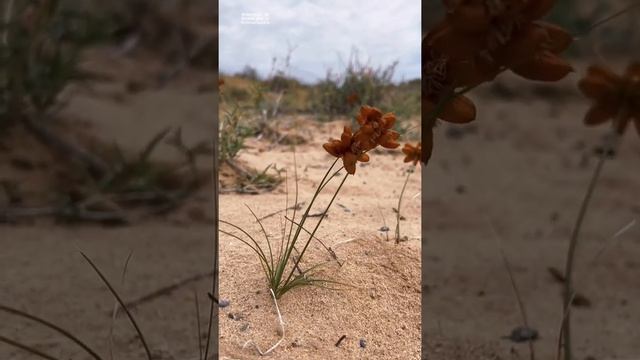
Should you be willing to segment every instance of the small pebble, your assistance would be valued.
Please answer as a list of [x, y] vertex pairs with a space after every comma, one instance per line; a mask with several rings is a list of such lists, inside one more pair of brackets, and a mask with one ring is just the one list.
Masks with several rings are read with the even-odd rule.
[[508, 339], [514, 342], [519, 343], [538, 339], [538, 331], [534, 329], [525, 326], [521, 326], [512, 330], [511, 334], [509, 336], [505, 336], [502, 338]]
[[575, 294], [573, 299], [572, 301], [572, 305], [576, 307], [591, 307], [591, 301], [585, 296], [581, 294], [577, 293], [578, 294]]
[[390, 230], [388, 226], [384, 226], [380, 228], [379, 231], [384, 232], [388, 232]]
[[220, 299], [219, 303], [218, 304], [219, 308], [224, 308], [230, 305], [230, 301], [227, 299]]
[[362, 337], [359, 341], [359, 346], [364, 349], [366, 346], [366, 340], [363, 338]]

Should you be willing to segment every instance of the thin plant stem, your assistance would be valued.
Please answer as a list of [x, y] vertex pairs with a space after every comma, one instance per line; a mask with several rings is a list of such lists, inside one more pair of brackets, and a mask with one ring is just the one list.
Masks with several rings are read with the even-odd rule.
[[400, 243], [400, 225], [401, 211], [401, 207], [403, 196], [405, 192], [406, 187], [411, 174], [413, 173], [415, 169], [415, 165], [407, 171], [407, 175], [404, 182], [401, 192], [399, 196], [397, 208], [397, 214], [396, 218], [397, 222], [395, 231], [396, 239], [396, 243]]
[[[597, 261], [605, 252], [610, 245], [611, 247], [611, 242], [616, 239], [620, 236], [625, 233], [630, 229], [637, 223], [635, 219], [628, 224], [624, 227], [616, 232], [613, 236], [609, 238], [592, 259], [589, 264], [595, 265]], [[556, 360], [560, 360], [561, 358], [563, 338], [563, 330], [564, 322], [567, 316], [571, 311], [570, 307], [567, 312], [563, 312], [562, 318], [558, 327], [558, 339], [556, 345]], [[576, 295], [575, 290], [571, 295], [568, 303], [572, 303]], [[580, 280], [585, 281], [585, 278]]]
[[[114, 300], [114, 304], [109, 330], [109, 358], [112, 360], [114, 359], [113, 348], [113, 338], [114, 326], [115, 322], [118, 312], [118, 302]], [[121, 274], [121, 285], [125, 285], [124, 284], [129, 263], [133, 254], [133, 251], [130, 251], [124, 263], [123, 270]]]
[[[306, 251], [317, 230], [325, 217], [323, 215], [319, 220], [307, 241], [294, 265], [294, 268], [292, 268], [285, 282], [286, 285], [290, 279], [294, 272], [295, 268], [299, 263]], [[343, 178], [343, 179], [326, 208], [324, 212], [325, 213], [328, 211], [340, 191], [346, 180], [349, 175], [348, 172]], [[303, 220], [298, 228], [298, 232], [300, 231], [306, 218], [304, 216]]]
[[[285, 270], [284, 266], [286, 266], [300, 234], [301, 230], [306, 220], [313, 205], [326, 181], [330, 181], [329, 174], [339, 159], [337, 157], [325, 174], [305, 211], [300, 220], [300, 226], [298, 226], [294, 235], [291, 241], [287, 240], [287, 244], [284, 257], [280, 263], [280, 265], [276, 272], [276, 277], [277, 283], [278, 285]], [[294, 267], [284, 284], [288, 282], [296, 267]], [[305, 246], [301, 254], [303, 255], [310, 240], [309, 240]], [[293, 226], [293, 222], [290, 229], [292, 230]], [[322, 216], [319, 223], [323, 220]], [[289, 237], [291, 237], [291, 232], [290, 230]], [[291, 219], [295, 220], [295, 216]], [[279, 297], [278, 293], [275, 297]], [[298, 258], [299, 263], [300, 258]], [[296, 183], [297, 185], [297, 178]]]
[[[513, 272], [511, 265], [507, 257], [503, 247], [500, 244], [500, 248], [502, 259], [509, 276], [510, 282], [516, 298], [523, 322], [523, 324], [526, 328], [530, 328], [528, 320], [527, 312], [518, 287]], [[529, 347], [530, 360], [535, 360], [535, 350], [534, 346], [533, 339], [529, 339], [528, 343]]]
[[201, 334], [200, 308], [199, 303], [197, 291], [198, 290], [194, 290], [194, 295], [195, 305], [196, 315], [197, 335], [197, 339], [199, 354], [199, 360], [204, 360], [203, 355], [203, 350]]
[[61, 360], [36, 349], [32, 347], [11, 339], [5, 337], [0, 335], [0, 341], [17, 348], [21, 349], [39, 357], [49, 360]]
[[29, 319], [47, 327], [59, 333], [65, 337], [69, 339], [81, 347], [93, 358], [97, 360], [102, 360], [102, 358], [93, 350], [87, 345], [75, 336], [68, 331], [48, 321], [41, 318], [22, 311], [17, 309], [0, 304], [0, 311], [2, 311], [25, 318]]
[[640, 0], [630, 4], [624, 8], [592, 24], [582, 33], [577, 35], [576, 37], [579, 38], [582, 36], [589, 35], [592, 31], [601, 26], [621, 16], [635, 8], [640, 6]]
[[[498, 231], [493, 223], [487, 218], [487, 220], [495, 237], [505, 268], [507, 271], [512, 289], [514, 293], [523, 323], [526, 328], [530, 328], [526, 308], [516, 281], [511, 264], [504, 249], [503, 242], [503, 238]], [[535, 360], [535, 349], [533, 343], [534, 339], [530, 339], [528, 342], [529, 348], [530, 360]]]
[[[327, 251], [333, 259], [334, 258], [342, 267], [342, 265], [335, 254], [331, 248], [326, 246], [323, 241], [320, 240], [317, 236], [313, 236]], [[295, 222], [291, 219], [285, 217], [285, 220], [292, 222], [293, 222], [298, 226], [300, 226], [299, 223]], [[303, 229], [307, 234], [311, 235], [311, 232], [304, 228]]]
[[281, 344], [285, 337], [285, 330], [284, 326], [285, 324], [282, 318], [282, 315], [279, 308], [274, 290], [270, 289], [271, 294], [273, 299], [278, 316], [279, 324], [280, 328], [281, 338], [272, 346], [264, 352], [260, 349], [256, 343], [249, 339], [243, 346], [245, 349], [248, 345], [252, 345], [258, 352], [262, 356], [268, 355], [270, 353]]
[[[613, 133], [614, 139], [612, 144], [607, 141], [599, 157], [599, 160], [590, 181], [581, 205], [579, 211], [571, 236], [567, 254], [563, 300], [563, 322], [562, 333], [564, 356], [564, 360], [572, 360], [571, 316], [570, 309], [573, 297], [573, 273], [575, 256], [578, 240], [582, 226], [594, 192], [610, 150], [614, 152], [617, 147], [618, 139], [615, 129]], [[621, 109], [613, 123], [614, 128], [626, 115], [626, 109]]]
[[572, 360], [571, 341], [571, 330], [570, 326], [571, 316], [569, 310], [571, 302], [571, 295], [573, 291], [573, 268], [577, 243], [581, 228], [593, 194], [597, 183], [601, 174], [607, 155], [602, 153], [592, 176], [586, 193], [581, 206], [579, 212], [575, 225], [573, 229], [568, 249], [566, 266], [565, 271], [564, 302], [563, 311], [565, 314], [563, 330], [564, 338], [564, 350], [565, 360]]
[[95, 264], [84, 252], [80, 252], [80, 253], [94, 270], [108, 288], [109, 290], [116, 299], [122, 308], [125, 312], [136, 331], [139, 337], [145, 351], [148, 360], [152, 360], [153, 358], [150, 350], [143, 335], [143, 334], [134, 318], [117, 292]]
[[[298, 180], [297, 167], [297, 159], [295, 150], [295, 146], [293, 149], [294, 172], [295, 193], [294, 204], [298, 204], [299, 190]], [[285, 256], [287, 251], [291, 238], [293, 231], [293, 222], [290, 227], [289, 232], [287, 238], [287, 246], [285, 246]], [[294, 206], [292, 218], [295, 219], [297, 210]], [[330, 168], [331, 170], [337, 161], [337, 158]], [[282, 247], [282, 245], [283, 241], [280, 243]], [[287, 215], [287, 212], [284, 213]]]
[[274, 268], [274, 260], [270, 241], [269, 237], [264, 227], [262, 222], [248, 205], [244, 204], [251, 213], [254, 218], [258, 223], [265, 237], [267, 244], [269, 252], [270, 260], [270, 268]]

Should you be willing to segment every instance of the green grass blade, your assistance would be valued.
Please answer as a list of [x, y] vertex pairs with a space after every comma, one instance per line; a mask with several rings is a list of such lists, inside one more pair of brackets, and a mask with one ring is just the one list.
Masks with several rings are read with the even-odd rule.
[[[287, 241], [287, 246], [285, 251], [285, 255], [276, 273], [276, 278], [280, 279], [284, 272], [286, 266], [300, 234], [301, 228], [304, 224], [314, 203], [318, 196], [320, 192], [320, 186], [315, 192], [300, 221], [300, 226], [298, 226], [291, 242]], [[339, 158], [336, 158], [329, 169], [328, 169], [320, 183], [320, 184], [324, 183], [333, 168], [337, 162]], [[286, 284], [291, 277], [295, 268], [295, 266], [291, 271], [291, 272], [287, 279], [284, 283]], [[299, 256], [298, 261], [301, 260]], [[291, 226], [293, 229], [293, 224]]]
[[257, 222], [258, 222], [262, 232], [264, 234], [266, 242], [267, 242], [269, 252], [271, 264], [270, 268], [274, 268], [274, 262], [272, 250], [269, 238], [267, 233], [264, 227], [262, 222], [257, 216], [254, 212], [249, 206], [245, 204], [245, 205]]
[[[233, 227], [241, 232], [250, 239], [255, 244], [256, 250], [258, 250], [260, 256], [266, 263], [267, 259], [266, 255], [255, 239], [246, 231], [240, 227], [232, 223], [223, 220], [219, 220], [220, 222]], [[273, 270], [269, 268], [270, 272]]]
[[232, 237], [240, 241], [246, 245], [254, 251], [258, 256], [260, 260], [260, 263], [264, 271], [269, 283], [271, 283], [271, 282], [273, 271], [272, 269], [268, 267], [269, 265], [266, 258], [261, 252], [256, 249], [249, 243], [243, 239], [236, 235], [225, 231], [223, 230], [218, 230], [222, 233]]
[[[316, 236], [315, 235], [311, 237], [314, 238], [331, 254], [331, 250]], [[311, 236], [312, 234], [310, 231], [303, 227], [302, 226], [302, 230]], [[285, 219], [291, 222], [292, 222], [298, 226], [300, 226], [299, 223], [297, 223], [291, 219], [285, 217]]]
[[[309, 245], [317, 230], [321, 224], [325, 216], [321, 216], [305, 245], [294, 265], [286, 280], [285, 281], [285, 285], [289, 281], [294, 272], [294, 270], [301, 260], [305, 253]], [[333, 195], [331, 199], [324, 212], [324, 213], [328, 212], [329, 208], [330, 208], [341, 189], [345, 182], [349, 174], [347, 173], [342, 180], [342, 181], [336, 191]], [[300, 226], [297, 228], [299, 232], [304, 224], [302, 220]], [[302, 217], [304, 221], [308, 215], [307, 213], [305, 217]]]

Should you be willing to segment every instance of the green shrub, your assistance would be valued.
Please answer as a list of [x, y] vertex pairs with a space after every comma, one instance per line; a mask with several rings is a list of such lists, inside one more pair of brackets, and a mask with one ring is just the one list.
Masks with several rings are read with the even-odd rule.
[[343, 74], [334, 75], [329, 69], [326, 75], [325, 79], [315, 86], [312, 96], [312, 109], [318, 114], [329, 119], [339, 115], [349, 115], [362, 104], [380, 107], [386, 91], [392, 84], [391, 80], [398, 62], [385, 66], [374, 68], [359, 60], [356, 52], [353, 52]]
[[[81, 51], [89, 45], [105, 38], [108, 28], [102, 20], [84, 12], [76, 10], [65, 1], [38, 1], [16, 0], [10, 13], [4, 14], [10, 21], [1, 27], [0, 52], [0, 122], [5, 122], [9, 119], [18, 119], [23, 114], [32, 110], [41, 115], [57, 104], [57, 97], [70, 82], [83, 78], [78, 68]], [[3, 12], [9, 11], [4, 7]]]

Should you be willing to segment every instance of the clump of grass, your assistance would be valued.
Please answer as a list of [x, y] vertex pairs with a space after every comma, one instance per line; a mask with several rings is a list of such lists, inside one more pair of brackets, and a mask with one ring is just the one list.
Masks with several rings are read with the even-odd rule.
[[[246, 139], [255, 135], [259, 131], [258, 124], [249, 122], [245, 109], [234, 99], [229, 99], [224, 93], [220, 95], [224, 103], [231, 102], [231, 110], [225, 110], [218, 129], [219, 133], [218, 138], [220, 148], [219, 153], [219, 159], [221, 163], [225, 163], [231, 167], [239, 176], [239, 180], [237, 186], [237, 191], [242, 192], [270, 191], [283, 181], [278, 170], [274, 165], [269, 165], [262, 171], [247, 168], [235, 161], [238, 154], [245, 146]], [[263, 95], [262, 88], [259, 84], [253, 88], [256, 104], [263, 102]], [[275, 174], [269, 172], [269, 170], [275, 170]], [[260, 107], [263, 105], [255, 105]]]
[[6, 3], [14, 5], [3, 8], [4, 19], [8, 20], [0, 29], [2, 40], [0, 46], [0, 122], [17, 121], [30, 113], [43, 114], [55, 109], [60, 93], [72, 81], [83, 79], [84, 75], [78, 69], [81, 51], [89, 46], [105, 39], [107, 34], [104, 20], [80, 10], [76, 10], [67, 2], [58, 0], [36, 1], [14, 0]]
[[313, 99], [312, 108], [316, 113], [330, 120], [339, 115], [345, 115], [349, 116], [362, 104], [368, 104], [374, 106], [383, 106], [383, 99], [388, 90], [392, 85], [392, 79], [398, 62], [375, 68], [366, 63], [361, 61], [356, 50], [352, 50], [344, 71], [336, 74], [328, 70], [324, 80], [314, 87], [312, 98]]
[[[165, 129], [155, 136], [140, 153], [129, 158], [116, 144], [112, 147], [97, 142], [91, 143], [92, 151], [69, 139], [69, 134], [57, 132], [50, 124], [65, 103], [62, 94], [68, 85], [90, 79], [79, 67], [83, 52], [91, 46], [107, 40], [113, 29], [109, 20], [72, 1], [60, 0], [13, 0], [1, 8], [3, 23], [0, 28], [0, 127], [21, 127], [47, 146], [64, 155], [69, 164], [63, 164], [79, 180], [71, 184], [63, 184], [55, 204], [46, 213], [68, 220], [127, 222], [119, 207], [130, 204], [132, 198], [157, 205], [153, 212], [171, 208], [199, 183], [195, 162], [198, 156], [211, 153], [208, 146], [183, 144], [179, 129], [169, 143], [185, 155], [184, 162], [172, 165], [151, 161], [149, 157], [159, 143], [167, 138], [171, 129]], [[19, 216], [36, 216], [41, 212], [18, 209]], [[103, 211], [106, 204], [95, 199], [107, 197], [109, 210]], [[182, 181], [185, 168], [189, 174], [187, 183]]]
[[[300, 221], [296, 223], [298, 208], [293, 206], [293, 213], [290, 219], [288, 230], [284, 229], [286, 235], [281, 239], [279, 247], [275, 246], [264, 228], [263, 223], [248, 205], [247, 209], [259, 225], [266, 244], [266, 248], [252, 235], [240, 227], [224, 220], [219, 221], [224, 224], [239, 232], [240, 234], [221, 229], [220, 232], [236, 239], [248, 246], [254, 251], [260, 260], [269, 287], [274, 293], [275, 299], [280, 299], [284, 294], [293, 289], [300, 286], [320, 284], [331, 281], [316, 279], [311, 276], [316, 267], [312, 267], [294, 276], [294, 271], [303, 257], [306, 250], [325, 216], [321, 216], [314, 229], [309, 234], [302, 251], [288, 273], [290, 263], [296, 244], [303, 241], [301, 232], [309, 217], [313, 205], [324, 188], [332, 179], [338, 175], [341, 169], [336, 170], [337, 158], [325, 174], [301, 217]], [[323, 213], [328, 211], [345, 181], [346, 174]], [[294, 173], [296, 191], [294, 203], [298, 203], [297, 169]], [[288, 203], [285, 212], [285, 217], [288, 218]]]
[[256, 132], [252, 127], [248, 125], [244, 119], [242, 110], [236, 103], [231, 110], [225, 110], [224, 114], [220, 122], [219, 130], [220, 160], [224, 162], [226, 161], [233, 160], [244, 147], [245, 140]]
[[[253, 251], [258, 259], [278, 312], [281, 326], [283, 324], [277, 302], [284, 295], [294, 289], [306, 286], [317, 286], [334, 289], [331, 285], [342, 285], [332, 280], [315, 277], [316, 271], [321, 264], [316, 264], [302, 271], [299, 266], [318, 230], [348, 177], [355, 174], [357, 162], [369, 162], [368, 152], [379, 146], [393, 149], [400, 145], [396, 141], [399, 136], [397, 132], [391, 129], [395, 122], [395, 116], [390, 113], [384, 115], [378, 109], [364, 106], [357, 120], [361, 126], [354, 134], [350, 127], [345, 127], [340, 140], [331, 139], [323, 145], [324, 149], [336, 158], [327, 170], [317, 186], [306, 208], [298, 220], [298, 206], [292, 207], [292, 214], [289, 218], [288, 195], [287, 197], [284, 217], [290, 226], [283, 225], [281, 238], [279, 244], [272, 241], [261, 220], [248, 205], [249, 212], [259, 225], [263, 242], [242, 227], [225, 220], [219, 221], [227, 227], [219, 232], [243, 243]], [[305, 226], [313, 216], [310, 212], [322, 192], [333, 179], [342, 177], [328, 204], [320, 214], [319, 219], [310, 231]], [[294, 172], [295, 194], [294, 204], [298, 204], [298, 185], [297, 164], [294, 151]], [[269, 353], [279, 345], [284, 337], [284, 328], [282, 328], [282, 338], [266, 352], [257, 349], [261, 355]], [[341, 158], [343, 166], [336, 166]], [[340, 175], [343, 169], [347, 171], [344, 176]], [[298, 250], [297, 245], [301, 245], [303, 250]]]

